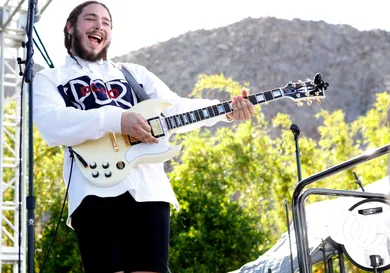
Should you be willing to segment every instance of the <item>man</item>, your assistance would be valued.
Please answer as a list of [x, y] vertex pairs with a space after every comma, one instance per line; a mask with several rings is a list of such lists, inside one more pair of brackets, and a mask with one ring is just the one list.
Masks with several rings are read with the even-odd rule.
[[[159, 140], [151, 134], [151, 129], [145, 118], [136, 112], [125, 111], [138, 102], [136, 97], [117, 65], [107, 60], [107, 51], [111, 41], [112, 19], [109, 9], [105, 5], [95, 1], [88, 1], [78, 6], [71, 12], [64, 28], [65, 44], [69, 55], [64, 66], [54, 69], [42, 71], [36, 75], [34, 83], [34, 120], [43, 138], [50, 146], [61, 145], [71, 147], [89, 140], [98, 139], [111, 132], [125, 134], [155, 146]], [[64, 178], [69, 187], [69, 224], [77, 234], [83, 265], [87, 273], [105, 272], [162, 273], [167, 271], [168, 255], [170, 204], [178, 209], [178, 202], [165, 173], [162, 164], [141, 164], [133, 168], [125, 179], [114, 185], [105, 187], [99, 187], [87, 181], [76, 164], [71, 167], [70, 149], [66, 147], [64, 162]], [[153, 74], [140, 65], [126, 63], [126, 67], [151, 98], [163, 98], [172, 102], [174, 106], [163, 111], [168, 116], [219, 103], [215, 100], [193, 100], [179, 97]], [[253, 114], [253, 105], [244, 98], [247, 94], [244, 90], [241, 96], [234, 97], [232, 105], [234, 112], [189, 126], [185, 126], [184, 131], [205, 125], [210, 126], [220, 121], [249, 119]], [[100, 151], [96, 151], [97, 158]]]

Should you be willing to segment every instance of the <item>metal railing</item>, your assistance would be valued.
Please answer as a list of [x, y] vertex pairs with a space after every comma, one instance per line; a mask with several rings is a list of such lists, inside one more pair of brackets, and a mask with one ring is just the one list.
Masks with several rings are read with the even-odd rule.
[[351, 168], [358, 165], [390, 153], [390, 144], [381, 147], [368, 153], [366, 153], [320, 172], [300, 181], [295, 188], [292, 199], [292, 210], [297, 247], [297, 252], [299, 268], [299, 273], [312, 273], [312, 265], [310, 259], [306, 220], [304, 201], [311, 195], [340, 196], [364, 198], [374, 198], [385, 199], [390, 197], [383, 194], [363, 192], [317, 188], [312, 188], [304, 191], [305, 188], [313, 183]]

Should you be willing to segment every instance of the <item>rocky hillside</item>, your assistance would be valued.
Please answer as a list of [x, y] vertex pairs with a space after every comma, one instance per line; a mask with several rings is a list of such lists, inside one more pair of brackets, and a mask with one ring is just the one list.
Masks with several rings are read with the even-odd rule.
[[305, 80], [312, 77], [319, 71], [330, 85], [321, 107], [315, 104], [299, 108], [290, 99], [276, 101], [262, 107], [264, 113], [270, 118], [279, 112], [290, 114], [297, 125], [301, 127], [303, 134], [315, 136], [315, 129], [320, 122], [313, 116], [321, 109], [333, 110], [342, 108], [346, 115], [346, 120], [351, 121], [365, 113], [372, 105], [376, 93], [388, 90], [390, 86], [390, 63], [388, 59], [390, 48], [390, 33], [382, 30], [360, 31], [348, 25], [331, 25], [322, 21], [282, 20], [274, 18], [265, 18], [253, 19], [249, 18], [225, 27], [209, 30], [192, 31], [164, 42], [115, 58], [114, 61], [132, 62], [144, 65], [158, 76], [175, 91], [184, 96], [191, 92], [199, 74], [222, 74], [242, 83], [250, 82], [251, 92], [258, 92], [285, 85], [288, 81]]

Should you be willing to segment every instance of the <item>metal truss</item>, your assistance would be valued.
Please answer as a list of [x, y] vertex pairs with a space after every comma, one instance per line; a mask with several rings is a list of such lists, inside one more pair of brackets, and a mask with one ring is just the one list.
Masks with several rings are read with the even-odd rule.
[[[23, 0], [0, 0], [0, 175], [1, 179], [0, 188], [0, 211], [1, 223], [0, 236], [1, 240], [0, 251], [0, 264], [1, 272], [26, 272], [26, 236], [27, 228], [26, 205], [27, 169], [27, 149], [26, 145], [27, 135], [27, 106], [28, 92], [26, 84], [22, 94], [22, 78], [19, 73], [18, 57], [25, 59], [22, 42], [26, 42], [26, 33], [27, 15], [29, 1]], [[52, 0], [39, 0], [37, 9], [39, 17]]]

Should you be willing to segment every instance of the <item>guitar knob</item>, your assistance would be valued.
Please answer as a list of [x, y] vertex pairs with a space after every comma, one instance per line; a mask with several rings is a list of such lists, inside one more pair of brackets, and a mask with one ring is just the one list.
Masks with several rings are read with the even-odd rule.
[[299, 107], [303, 106], [303, 104], [300, 100], [298, 103], [297, 101], [297, 106]]
[[116, 167], [120, 170], [124, 169], [125, 167], [125, 163], [123, 161], [119, 161], [116, 165]]
[[308, 106], [311, 106], [312, 105], [312, 101], [310, 100], [308, 100], [307, 103]]
[[96, 162], [91, 162], [89, 166], [90, 166], [91, 169], [95, 169], [97, 166]]
[[102, 166], [105, 170], [106, 169], [109, 167], [109, 163], [107, 162], [103, 162]]
[[93, 173], [92, 171], [92, 176], [95, 178], [99, 177], [99, 172], [98, 171], [94, 171]]
[[109, 177], [113, 176], [112, 175], [111, 171], [106, 171], [105, 173], [105, 177], [109, 178]]
[[317, 104], [320, 105], [321, 105], [321, 100], [317, 99]]

